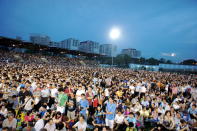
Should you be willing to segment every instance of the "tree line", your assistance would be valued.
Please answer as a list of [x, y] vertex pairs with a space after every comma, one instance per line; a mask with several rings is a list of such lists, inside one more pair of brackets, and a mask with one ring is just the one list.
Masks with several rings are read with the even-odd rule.
[[[129, 65], [130, 63], [137, 64], [151, 65], [168, 64], [176, 64], [174, 63], [170, 60], [165, 59], [163, 58], [157, 59], [152, 57], [150, 58], [146, 58], [142, 57], [138, 58], [133, 58], [128, 55], [124, 54], [120, 54], [115, 57], [113, 57], [113, 64], [116, 65], [120, 67], [129, 67]], [[93, 58], [97, 60], [102, 64], [106, 64], [111, 65], [112, 63], [112, 57], [99, 57], [97, 58]], [[185, 60], [177, 64], [188, 65], [196, 65], [197, 63], [197, 61], [193, 59], [189, 59]]]

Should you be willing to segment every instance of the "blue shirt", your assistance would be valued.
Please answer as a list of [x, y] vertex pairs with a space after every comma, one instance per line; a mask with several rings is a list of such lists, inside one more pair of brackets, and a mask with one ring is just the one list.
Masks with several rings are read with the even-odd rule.
[[108, 112], [112, 112], [112, 114], [108, 114], [106, 115], [106, 119], [112, 120], [116, 119], [115, 118], [116, 104], [110, 104], [108, 101], [106, 108], [106, 109]]
[[147, 101], [142, 101], [141, 103], [142, 105], [147, 107], [148, 105], [149, 107], [149, 102]]
[[189, 114], [197, 114], [197, 109], [194, 109], [194, 110], [191, 108], [188, 109]]
[[134, 118], [132, 118], [128, 116], [126, 119], [129, 123], [131, 122], [136, 123], [136, 118], [132, 117]]
[[84, 99], [84, 100], [81, 99], [79, 103], [80, 105], [80, 107], [87, 108], [89, 107], [89, 103], [88, 100]]
[[181, 113], [181, 115], [182, 119], [183, 119], [188, 122], [190, 119], [191, 121], [190, 115], [188, 114]]
[[96, 117], [95, 120], [95, 124], [105, 124], [105, 121], [102, 119], [98, 117]]

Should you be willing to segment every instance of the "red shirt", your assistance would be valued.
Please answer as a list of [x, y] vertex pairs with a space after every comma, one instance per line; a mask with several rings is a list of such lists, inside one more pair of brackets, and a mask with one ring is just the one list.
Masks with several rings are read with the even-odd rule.
[[86, 97], [88, 101], [90, 106], [92, 105], [92, 99], [87, 98], [89, 97], [93, 97], [93, 93], [89, 94], [89, 92], [87, 92], [86, 95]]
[[94, 99], [93, 102], [93, 107], [97, 107], [98, 105], [98, 99]]
[[30, 115], [32, 116], [25, 116], [25, 120], [26, 122], [33, 121], [34, 117], [34, 115]]
[[73, 90], [72, 89], [66, 88], [64, 92], [65, 93], [68, 95], [71, 93], [73, 93]]

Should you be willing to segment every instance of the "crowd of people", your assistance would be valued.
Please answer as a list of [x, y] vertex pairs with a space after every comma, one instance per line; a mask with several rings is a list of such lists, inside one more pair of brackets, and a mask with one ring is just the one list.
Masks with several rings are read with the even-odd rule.
[[36, 55], [28, 54], [26, 53], [5, 51], [1, 49], [0, 50], [0, 61], [3, 62], [8, 62], [12, 63], [15, 62], [19, 62], [25, 64], [33, 64], [31, 63], [40, 64], [55, 64], [67, 66], [71, 65], [74, 66], [72, 65], [78, 66], [80, 65], [95, 66], [93, 67], [98, 66], [98, 62], [97, 62], [93, 60], [89, 60], [77, 58], [70, 58], [62, 56], [48, 56], [40, 54], [37, 53]]
[[[92, 130], [97, 131], [107, 131], [111, 130], [124, 131], [142, 131], [146, 130], [157, 131], [159, 130], [164, 131], [170, 130], [175, 131], [188, 131], [197, 129], [197, 76], [192, 74], [187, 75], [172, 73], [141, 71], [134, 71], [129, 69], [109, 68], [101, 68], [97, 66], [93, 66], [76, 64], [80, 60], [68, 58], [43, 56], [0, 51], [0, 58], [0, 130], [5, 131], [19, 130], [26, 131], [71, 131], [75, 130], [80, 131]], [[23, 61], [19, 61], [12, 58], [16, 54], [23, 58]], [[42, 57], [47, 58], [48, 63], [39, 62]]]

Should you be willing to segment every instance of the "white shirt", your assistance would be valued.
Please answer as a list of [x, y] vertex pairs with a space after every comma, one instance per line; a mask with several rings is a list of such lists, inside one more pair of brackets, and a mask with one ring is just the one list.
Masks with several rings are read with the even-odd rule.
[[105, 79], [106, 84], [109, 86], [111, 85], [111, 78], [106, 78], [108, 79]]
[[176, 103], [174, 103], [173, 106], [174, 109], [176, 110], [180, 108], [180, 106]]
[[6, 107], [4, 110], [0, 110], [0, 114], [4, 115], [4, 117], [6, 117], [8, 112]]
[[32, 105], [33, 99], [31, 98], [25, 98], [25, 105], [24, 109], [28, 111], [32, 109]]
[[130, 88], [132, 94], [134, 94], [135, 87], [133, 86], [128, 87]]
[[124, 115], [121, 114], [121, 115], [116, 114], [115, 118], [115, 122], [119, 124], [120, 124], [124, 122]]
[[41, 130], [44, 126], [44, 121], [45, 120], [41, 119], [36, 122], [34, 127], [36, 131], [40, 131], [40, 128]]
[[142, 93], [146, 93], [146, 89], [145, 86], [142, 86], [140, 89], [141, 94]]
[[39, 103], [40, 99], [39, 97], [36, 97], [34, 103], [36, 105]]
[[170, 111], [170, 106], [167, 104], [165, 104], [165, 111]]
[[50, 94], [49, 89], [45, 89], [41, 91], [41, 93], [42, 97], [49, 97]]
[[83, 129], [83, 131], [86, 131], [87, 123], [85, 122], [82, 123], [78, 121], [74, 126], [77, 126], [78, 130]]
[[48, 129], [46, 130], [49, 131], [55, 131], [56, 127], [56, 125], [55, 124], [49, 125], [51, 124], [47, 123], [44, 128]]
[[81, 94], [85, 94], [85, 91], [83, 90], [77, 90], [76, 94], [77, 98], [78, 99], [76, 99], [78, 103], [81, 99]]
[[51, 97], [56, 98], [54, 97], [58, 97], [57, 96], [58, 91], [57, 88], [54, 88], [50, 90], [51, 92]]
[[137, 91], [135, 92], [139, 92], [141, 87], [140, 86], [136, 86], [135, 90]]
[[141, 109], [142, 111], [142, 106], [140, 104], [136, 104], [133, 111], [136, 112], [140, 111]]
[[33, 92], [37, 87], [36, 82], [33, 82], [31, 85]]
[[98, 80], [98, 78], [93, 78], [94, 85]]
[[109, 90], [106, 88], [104, 92], [105, 92], [105, 96], [109, 96]]

